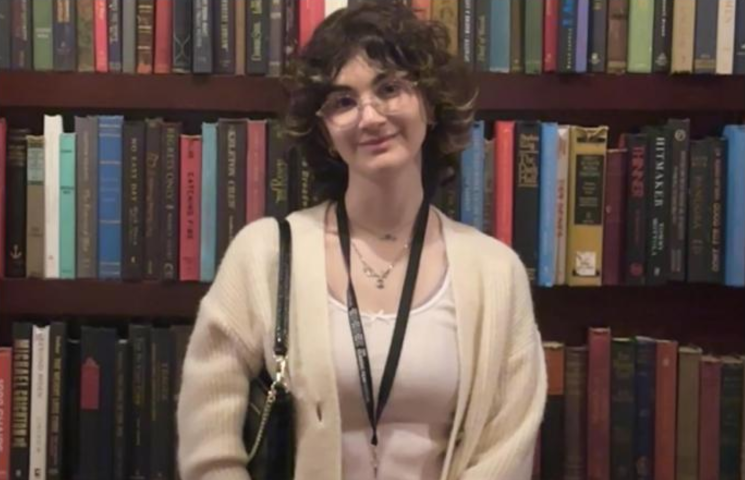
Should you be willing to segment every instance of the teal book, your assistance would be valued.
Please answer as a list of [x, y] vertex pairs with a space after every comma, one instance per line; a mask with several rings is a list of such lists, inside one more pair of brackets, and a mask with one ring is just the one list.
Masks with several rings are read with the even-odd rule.
[[629, 5], [628, 60], [628, 71], [634, 73], [652, 73], [653, 40], [654, 26], [654, 0], [630, 0]]
[[32, 7], [33, 41], [33, 66], [35, 71], [46, 71], [53, 70], [53, 54], [54, 50], [53, 39], [53, 0], [33, 0]]
[[60, 279], [74, 279], [76, 275], [76, 154], [76, 133], [62, 133], [60, 137], [60, 160], [59, 173], [60, 177], [59, 218], [60, 222], [59, 233], [60, 248], [59, 255]]
[[508, 73], [510, 68], [510, 38], [511, 34], [510, 25], [511, 17], [510, 12], [511, 4], [510, 0], [493, 0], [491, 4], [490, 29], [489, 39], [490, 43], [489, 48], [489, 71], [496, 72]]
[[202, 123], [202, 174], [201, 197], [200, 254], [200, 281], [208, 283], [214, 279], [216, 266], [217, 199], [217, 123]]

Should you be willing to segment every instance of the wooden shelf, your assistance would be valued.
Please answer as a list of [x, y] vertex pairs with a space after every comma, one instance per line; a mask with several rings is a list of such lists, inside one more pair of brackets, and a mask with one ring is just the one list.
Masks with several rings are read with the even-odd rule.
[[[676, 339], [683, 343], [693, 343], [720, 354], [745, 352], [745, 290], [709, 285], [672, 285], [661, 287], [550, 288], [534, 290], [536, 314], [544, 339], [579, 345], [585, 343], [586, 329], [593, 326], [610, 326], [615, 336], [643, 335]], [[200, 298], [207, 292], [208, 285], [195, 283], [128, 283], [97, 281], [83, 281], [7, 279], [0, 281], [0, 317], [54, 317], [61, 316], [84, 317], [160, 317], [194, 319]]]
[[[234, 113], [280, 113], [286, 104], [285, 94], [277, 78], [241, 76], [154, 75], [13, 72], [0, 72], [0, 108], [20, 108], [128, 111], [135, 110]], [[745, 113], [745, 76], [665, 75], [556, 75], [525, 75], [482, 73], [477, 75], [480, 91], [477, 105], [480, 110], [511, 112], [630, 112], [634, 111], [690, 114], [698, 112]]]

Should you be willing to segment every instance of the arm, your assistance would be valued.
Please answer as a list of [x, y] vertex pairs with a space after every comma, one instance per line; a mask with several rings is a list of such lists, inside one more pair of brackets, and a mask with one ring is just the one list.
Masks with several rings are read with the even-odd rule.
[[184, 363], [182, 385], [177, 413], [179, 469], [184, 480], [250, 480], [246, 468], [247, 456], [242, 439], [250, 379], [257, 375], [263, 363], [263, 343], [264, 327], [256, 310], [256, 303], [261, 303], [257, 296], [266, 291], [268, 287], [252, 280], [251, 255], [253, 249], [245, 228], [231, 244], [222, 261], [214, 283], [200, 305], [194, 331], [191, 337]]
[[523, 265], [515, 266], [514, 285], [515, 317], [510, 342], [510, 350], [501, 374], [499, 394], [494, 400], [488, 422], [485, 426], [471, 462], [459, 480], [530, 480], [532, 472], [534, 446], [543, 415], [547, 389], [547, 381], [543, 349], [540, 335], [535, 324], [528, 282]]

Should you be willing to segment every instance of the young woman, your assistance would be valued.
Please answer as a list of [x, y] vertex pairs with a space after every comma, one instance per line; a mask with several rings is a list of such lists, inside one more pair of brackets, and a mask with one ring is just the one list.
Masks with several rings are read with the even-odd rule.
[[[293, 231], [292, 292], [290, 301], [289, 372], [296, 413], [296, 478], [302, 480], [526, 480], [530, 478], [534, 445], [546, 399], [546, 376], [540, 335], [536, 326], [526, 271], [514, 252], [494, 239], [448, 218], [429, 203], [438, 185], [449, 173], [469, 140], [475, 90], [467, 69], [447, 51], [448, 37], [443, 25], [420, 21], [399, 2], [370, 2], [335, 12], [319, 26], [290, 75], [290, 104], [286, 121], [288, 132], [307, 157], [325, 199], [320, 205], [288, 216]], [[213, 286], [202, 301], [186, 357], [178, 413], [180, 471], [184, 480], [248, 480], [242, 434], [249, 384], [265, 365], [274, 370], [272, 352], [277, 274], [278, 236], [275, 220], [261, 219], [244, 228], [228, 248]]]

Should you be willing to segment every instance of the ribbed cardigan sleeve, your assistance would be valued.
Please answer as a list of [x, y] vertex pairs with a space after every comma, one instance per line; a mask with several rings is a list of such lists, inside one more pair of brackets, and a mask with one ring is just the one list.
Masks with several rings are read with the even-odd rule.
[[251, 237], [263, 230], [267, 230], [266, 225], [251, 226], [243, 229], [230, 245], [221, 263], [214, 282], [200, 304], [194, 330], [190, 338], [183, 368], [182, 383], [177, 411], [179, 471], [183, 480], [251, 480], [246, 470], [247, 454], [242, 441], [242, 429], [245, 417], [250, 379], [257, 375], [263, 364], [263, 337], [265, 328], [257, 315], [261, 305], [269, 306], [267, 289], [253, 278], [252, 259], [256, 257]]
[[547, 377], [541, 338], [535, 322], [528, 278], [522, 263], [515, 259], [513, 269], [513, 315], [507, 362], [501, 373], [499, 393], [493, 401], [490, 415], [469, 465], [458, 480], [530, 480], [532, 472], [534, 445], [543, 416], [547, 392]]

